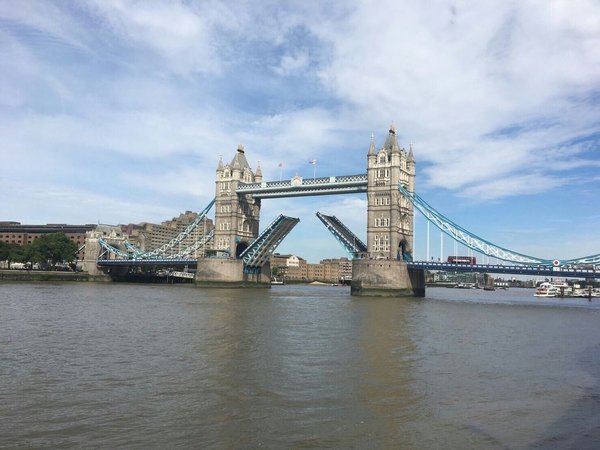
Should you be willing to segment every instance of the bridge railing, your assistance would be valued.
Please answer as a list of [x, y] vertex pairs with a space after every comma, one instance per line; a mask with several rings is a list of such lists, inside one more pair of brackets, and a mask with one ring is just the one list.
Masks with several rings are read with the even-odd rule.
[[328, 177], [309, 178], [295, 177], [289, 180], [271, 181], [265, 181], [258, 183], [240, 183], [237, 189], [237, 192], [257, 191], [273, 189], [288, 188], [307, 186], [345, 185], [351, 184], [354, 185], [366, 185], [367, 181], [367, 174], [357, 174], [355, 175], [334, 176]]
[[540, 265], [526, 265], [520, 264], [516, 265], [502, 264], [460, 264], [443, 262], [427, 261], [413, 261], [406, 264], [409, 268], [418, 269], [423, 269], [437, 271], [461, 272], [499, 273], [508, 274], [529, 275], [563, 277], [582, 278], [595, 278], [600, 277], [600, 271], [593, 268], [577, 268], [570, 266], [557, 266], [538, 264]]

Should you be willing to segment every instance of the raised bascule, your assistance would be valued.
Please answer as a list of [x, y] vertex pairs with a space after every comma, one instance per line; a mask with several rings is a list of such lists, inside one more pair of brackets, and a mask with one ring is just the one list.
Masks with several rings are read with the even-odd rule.
[[[362, 296], [425, 296], [425, 269], [466, 270], [465, 266], [414, 260], [414, 220], [415, 208], [445, 233], [472, 250], [511, 263], [503, 266], [478, 265], [470, 270], [541, 275], [556, 274], [557, 266], [568, 266], [559, 276], [588, 276], [574, 266], [600, 263], [600, 254], [564, 261], [541, 259], [521, 254], [490, 243], [459, 226], [435, 210], [415, 193], [415, 161], [412, 144], [407, 151], [398, 144], [395, 128], [391, 126], [383, 146], [377, 150], [372, 136], [367, 153], [367, 172], [352, 175], [306, 178], [296, 176], [284, 181], [263, 181], [260, 165], [253, 171], [247, 160], [244, 147], [240, 145], [230, 163], [225, 164], [221, 157], [216, 170], [215, 197], [185, 230], [157, 249], [143, 250], [131, 244], [115, 230], [97, 230], [88, 234], [86, 255], [97, 255], [86, 261], [85, 269], [91, 272], [125, 270], [134, 266], [159, 265], [196, 267], [194, 282], [200, 286], [229, 287], [270, 286], [271, 275], [269, 260], [275, 249], [298, 223], [300, 219], [281, 215], [260, 232], [261, 201], [272, 198], [363, 193], [367, 195], [367, 240], [366, 245], [336, 217], [317, 212], [318, 218], [346, 250], [353, 261], [351, 294]], [[208, 230], [195, 242], [182, 248], [182, 244], [206, 217], [214, 205], [214, 229]], [[202, 257], [196, 257], [198, 248], [202, 248]]]

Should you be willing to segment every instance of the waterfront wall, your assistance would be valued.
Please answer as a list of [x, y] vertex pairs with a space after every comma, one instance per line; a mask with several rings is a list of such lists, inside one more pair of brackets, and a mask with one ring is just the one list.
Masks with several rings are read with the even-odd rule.
[[194, 281], [197, 286], [210, 287], [270, 287], [270, 265], [268, 264], [262, 267], [262, 273], [258, 274], [245, 274], [243, 270], [243, 261], [234, 259], [203, 258], [198, 260], [197, 270]]
[[109, 277], [102, 275], [91, 275], [85, 272], [70, 272], [26, 270], [0, 270], [0, 281], [44, 282], [53, 281], [59, 282], [72, 281], [79, 281], [83, 282], [88, 281], [111, 281]]
[[410, 297], [423, 297], [425, 294], [425, 276], [423, 270], [409, 270], [405, 262], [396, 260], [377, 260], [363, 259], [353, 261], [353, 266], [351, 290], [351, 294], [357, 296], [387, 296]]

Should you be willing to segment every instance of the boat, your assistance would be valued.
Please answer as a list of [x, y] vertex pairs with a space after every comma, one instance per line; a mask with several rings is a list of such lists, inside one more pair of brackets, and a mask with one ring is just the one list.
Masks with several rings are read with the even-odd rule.
[[271, 285], [283, 285], [284, 283], [284, 281], [282, 280], [277, 280], [277, 278], [276, 277], [272, 277], [271, 281]]
[[558, 288], [554, 286], [549, 282], [542, 282], [536, 289], [534, 296], [537, 297], [557, 297], [560, 292]]
[[566, 297], [571, 296], [573, 292], [571, 286], [570, 287], [566, 281], [550, 281], [551, 285], [556, 288], [558, 292], [557, 296], [563, 297], [568, 296]]
[[574, 290], [572, 296], [578, 298], [586, 298], [590, 296], [591, 296], [591, 291], [588, 289], [583, 288], [579, 288]]

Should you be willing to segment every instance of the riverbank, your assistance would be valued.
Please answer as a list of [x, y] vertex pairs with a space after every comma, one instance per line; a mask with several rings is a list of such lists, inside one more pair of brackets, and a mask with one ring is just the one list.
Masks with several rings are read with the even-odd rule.
[[105, 276], [94, 276], [90, 275], [86, 272], [47, 271], [31, 270], [0, 270], [0, 281], [46, 282], [51, 281], [63, 282], [68, 281], [74, 281], [78, 282], [85, 281], [102, 281], [100, 282], [110, 281], [110, 278]]

